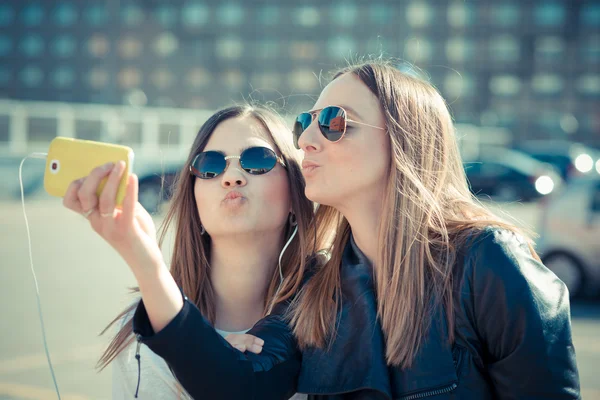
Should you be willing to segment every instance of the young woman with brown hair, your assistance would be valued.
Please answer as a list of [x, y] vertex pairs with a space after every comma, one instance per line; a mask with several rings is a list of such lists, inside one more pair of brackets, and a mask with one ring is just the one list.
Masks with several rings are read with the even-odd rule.
[[[249, 106], [237, 106], [218, 111], [200, 128], [176, 185], [176, 190], [163, 224], [160, 239], [157, 244], [152, 218], [137, 202], [137, 187], [135, 175], [130, 177], [128, 192], [122, 209], [115, 209], [114, 194], [123, 171], [123, 164], [110, 165], [96, 169], [86, 178], [72, 184], [64, 200], [65, 207], [87, 215], [93, 229], [118, 251], [130, 267], [138, 282], [142, 298], [160, 325], [165, 323], [172, 295], [181, 297], [178, 287], [200, 311], [213, 331], [212, 326], [223, 338], [232, 332], [245, 332], [267, 313], [272, 306], [290, 297], [298, 288], [315, 239], [308, 234], [314, 214], [313, 204], [303, 195], [304, 185], [298, 160], [298, 151], [294, 149], [288, 130], [278, 116], [266, 109]], [[120, 328], [99, 362], [100, 369], [112, 364], [113, 374], [113, 398], [187, 398], [162, 359], [144, 347], [137, 345], [131, 322], [137, 302], [117, 316], [112, 324]], [[160, 249], [168, 229], [173, 225], [175, 236], [170, 271], [164, 263]], [[96, 189], [102, 178], [109, 177], [100, 198], [96, 194]], [[258, 339], [247, 347], [260, 353], [262, 341]], [[165, 295], [164, 288], [172, 288], [174, 292]], [[213, 339], [221, 340], [215, 332]]]

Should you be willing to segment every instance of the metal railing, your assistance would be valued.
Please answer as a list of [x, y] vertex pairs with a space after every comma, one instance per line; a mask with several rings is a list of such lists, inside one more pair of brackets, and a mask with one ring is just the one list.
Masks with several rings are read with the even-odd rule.
[[94, 140], [128, 145], [145, 156], [153, 156], [159, 153], [166, 159], [186, 155], [201, 125], [213, 112], [208, 110], [201, 110], [121, 106], [90, 104], [20, 101], [0, 99], [0, 156], [22, 156], [34, 151], [46, 151], [51, 140], [57, 136]]

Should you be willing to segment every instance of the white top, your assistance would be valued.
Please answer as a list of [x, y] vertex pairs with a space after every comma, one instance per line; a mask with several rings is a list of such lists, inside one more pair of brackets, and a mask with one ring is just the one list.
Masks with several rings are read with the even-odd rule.
[[[140, 400], [160, 399], [165, 400], [194, 400], [176, 380], [164, 359], [152, 352], [147, 346], [142, 344], [140, 348], [140, 358], [141, 372], [138, 396]], [[112, 400], [129, 400], [134, 398], [138, 380], [138, 364], [135, 357], [137, 341], [135, 341], [125, 349], [112, 361]], [[231, 333], [245, 333], [248, 331], [234, 332], [228, 332], [216, 329], [219, 334], [224, 337]], [[296, 400], [307, 399], [306, 395], [295, 394], [291, 399]]]

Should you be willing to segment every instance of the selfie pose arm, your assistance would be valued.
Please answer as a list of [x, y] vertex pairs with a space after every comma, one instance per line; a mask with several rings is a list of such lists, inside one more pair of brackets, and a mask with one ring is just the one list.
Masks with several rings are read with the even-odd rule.
[[[93, 229], [118, 252], [129, 266], [139, 285], [142, 298], [134, 317], [134, 329], [138, 339], [166, 361], [191, 397], [218, 399], [280, 399], [289, 398], [294, 392], [300, 364], [300, 358], [293, 335], [288, 325], [275, 314], [260, 321], [249, 333], [266, 340], [261, 354], [242, 353], [227, 343], [204, 318], [196, 306], [185, 299], [165, 263], [156, 239], [155, 227], [151, 217], [138, 202], [138, 181], [135, 175], [129, 176], [127, 190], [122, 209], [117, 209], [114, 201], [119, 181], [125, 171], [124, 162], [97, 167], [86, 178], [73, 182], [70, 186], [63, 201], [66, 207], [87, 217]], [[108, 178], [100, 197], [95, 194], [97, 189], [103, 178]]]

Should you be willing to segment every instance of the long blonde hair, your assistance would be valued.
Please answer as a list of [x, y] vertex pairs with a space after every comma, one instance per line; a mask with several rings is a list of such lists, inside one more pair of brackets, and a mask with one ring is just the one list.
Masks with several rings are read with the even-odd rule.
[[[471, 193], [466, 179], [451, 117], [444, 100], [431, 84], [400, 71], [389, 62], [378, 60], [347, 67], [337, 72], [333, 79], [348, 73], [355, 74], [378, 98], [384, 116], [391, 149], [391, 163], [382, 205], [382, 217], [378, 235], [379, 251], [374, 262], [375, 289], [378, 301], [378, 313], [386, 341], [386, 357], [388, 364], [405, 368], [410, 366], [421, 345], [424, 334], [432, 322], [432, 308], [444, 307], [451, 343], [454, 339], [453, 285], [452, 274], [458, 250], [473, 232], [482, 230], [489, 226], [501, 227], [528, 236], [513, 224], [504, 221], [485, 208]], [[304, 349], [311, 346], [322, 347], [335, 337], [336, 319], [341, 297], [340, 265], [343, 251], [351, 233], [348, 221], [335, 209], [322, 205], [316, 215], [317, 224], [337, 224], [337, 231], [330, 252], [331, 258], [301, 290], [294, 303], [290, 318], [300, 345]], [[530, 252], [538, 259], [532, 244], [529, 239]]]
[[[322, 235], [313, 225], [314, 209], [313, 204], [304, 196], [304, 181], [298, 159], [298, 154], [292, 144], [290, 131], [273, 111], [255, 106], [246, 105], [227, 108], [217, 112], [206, 121], [198, 132], [184, 167], [178, 177], [170, 207], [161, 226], [159, 238], [161, 248], [169, 228], [174, 222], [175, 226], [174, 247], [171, 262], [171, 274], [191, 302], [197, 306], [205, 318], [213, 324], [215, 320], [215, 308], [214, 293], [209, 272], [210, 248], [210, 235], [200, 235], [201, 220], [198, 214], [193, 190], [195, 178], [189, 174], [188, 167], [197, 153], [203, 150], [216, 127], [222, 122], [230, 118], [251, 117], [258, 121], [269, 134], [279, 154], [285, 160], [293, 213], [296, 217], [298, 232], [284, 253], [281, 263], [284, 280], [279, 289], [280, 280], [278, 268], [274, 267], [272, 276], [265, 299], [265, 313], [275, 304], [286, 300], [297, 291], [305, 271], [306, 262], [320, 245]], [[118, 354], [135, 340], [130, 317], [120, 328], [99, 360], [97, 368], [101, 370], [116, 358]], [[137, 304], [133, 304], [121, 313], [103, 330], [102, 335], [117, 322], [122, 320], [134, 310]], [[293, 232], [293, 228], [288, 221], [282, 244], [287, 242]]]

